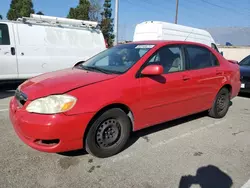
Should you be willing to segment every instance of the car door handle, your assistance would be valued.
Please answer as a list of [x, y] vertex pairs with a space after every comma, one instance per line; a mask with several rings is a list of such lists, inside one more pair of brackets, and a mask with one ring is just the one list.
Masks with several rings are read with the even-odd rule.
[[184, 81], [190, 80], [190, 77], [186, 75], [184, 75], [183, 78]]
[[11, 47], [11, 54], [13, 55], [17, 54], [15, 52], [15, 48], [13, 47]]

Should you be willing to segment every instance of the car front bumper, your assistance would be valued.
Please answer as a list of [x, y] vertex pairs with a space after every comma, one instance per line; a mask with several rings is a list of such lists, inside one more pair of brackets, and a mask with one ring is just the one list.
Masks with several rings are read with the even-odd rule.
[[40, 151], [55, 153], [75, 150], [83, 148], [84, 145], [83, 140], [84, 134], [87, 126], [94, 114], [90, 113], [85, 114], [75, 115], [68, 116], [64, 114], [49, 115], [45, 115], [32, 113], [27, 112], [25, 109], [19, 108], [16, 99], [13, 97], [10, 102], [9, 111], [9, 116], [12, 123], [15, 131], [21, 140], [28, 145], [33, 148]]

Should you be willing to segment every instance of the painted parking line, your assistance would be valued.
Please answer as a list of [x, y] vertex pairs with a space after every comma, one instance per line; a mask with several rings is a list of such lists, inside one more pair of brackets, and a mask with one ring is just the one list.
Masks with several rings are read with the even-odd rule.
[[241, 187], [242, 188], [250, 188], [250, 179]]
[[213, 127], [226, 121], [228, 119], [225, 119], [221, 120], [211, 124], [205, 126], [191, 131], [175, 137], [173, 138], [161, 141], [158, 143], [153, 145], [152, 148], [157, 148], [164, 145], [168, 144], [176, 140], [180, 140], [179, 139], [187, 137], [192, 135], [203, 130], [205, 130]]
[[0, 104], [0, 110], [2, 109], [6, 109], [10, 106], [6, 104], [7, 105], [2, 104], [1, 106]]
[[9, 109], [0, 109], [0, 112], [4, 112], [9, 111]]

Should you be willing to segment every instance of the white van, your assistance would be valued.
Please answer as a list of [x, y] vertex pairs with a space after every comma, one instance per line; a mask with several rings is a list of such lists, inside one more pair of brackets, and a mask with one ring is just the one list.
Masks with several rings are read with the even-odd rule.
[[31, 14], [31, 16], [18, 19], [17, 21], [0, 21], [0, 82], [4, 80], [21, 80], [36, 76], [43, 73], [71, 67], [79, 61], [84, 61], [104, 50], [107, 48], [102, 32], [97, 28], [99, 23], [88, 21], [78, 20]]
[[171, 23], [166, 22], [154, 21], [146, 21], [136, 25], [135, 31], [134, 34], [133, 41], [154, 40], [164, 40], [185, 41], [196, 42], [201, 43], [207, 45], [213, 48], [219, 52], [214, 40], [210, 34], [210, 33], [205, 30], [190, 27]]

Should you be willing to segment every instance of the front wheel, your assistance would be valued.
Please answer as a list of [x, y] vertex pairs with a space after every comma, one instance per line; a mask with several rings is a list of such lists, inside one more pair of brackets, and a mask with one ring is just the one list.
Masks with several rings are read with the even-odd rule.
[[227, 114], [230, 104], [230, 93], [228, 89], [226, 88], [222, 88], [217, 95], [213, 105], [211, 109], [209, 111], [209, 116], [213, 117], [214, 118], [222, 118]]
[[122, 110], [118, 108], [116, 108], [108, 110], [95, 119], [94, 123], [91, 126], [88, 132], [85, 141], [86, 145], [86, 151], [91, 154], [97, 157], [103, 158], [112, 156], [120, 152], [124, 147], [127, 142], [130, 135], [131, 129], [131, 123], [129, 118], [126, 113]]

